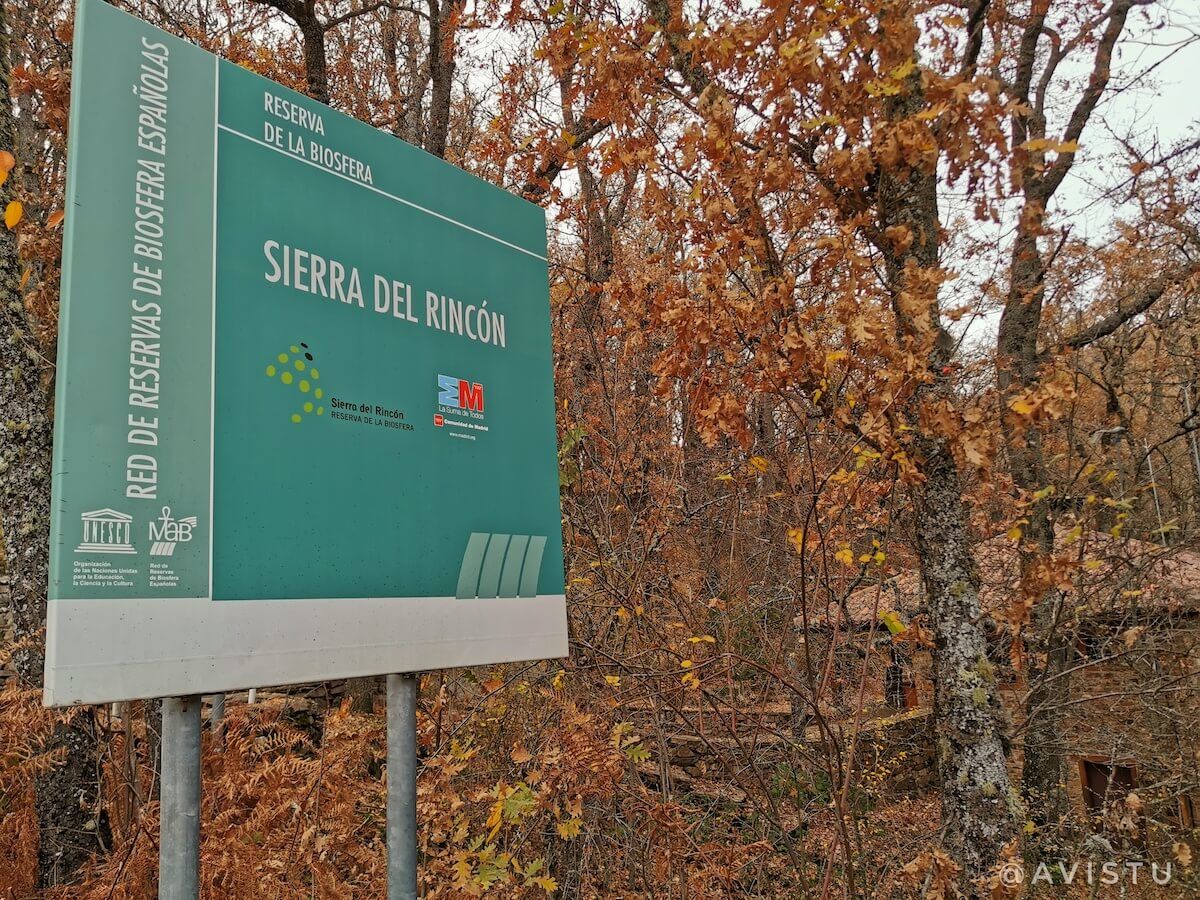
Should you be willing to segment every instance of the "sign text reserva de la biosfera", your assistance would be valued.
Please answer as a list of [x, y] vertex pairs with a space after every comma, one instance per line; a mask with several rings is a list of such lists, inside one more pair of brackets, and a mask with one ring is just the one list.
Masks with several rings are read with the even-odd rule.
[[[162, 364], [162, 337], [170, 322], [170, 291], [164, 291], [165, 271], [170, 261], [163, 258], [168, 221], [168, 135], [169, 49], [166, 44], [142, 38], [142, 62], [135, 92], [138, 98], [137, 145], [139, 149], [134, 188], [127, 431], [131, 452], [126, 461], [126, 498], [157, 500], [160, 470], [155, 449], [159, 444], [159, 418]], [[505, 313], [488, 308], [488, 300], [463, 301], [432, 290], [423, 290], [423, 311], [414, 302], [414, 285], [383, 273], [360, 274], [359, 268], [313, 250], [294, 247], [277, 239], [266, 239], [261, 247], [264, 281], [322, 299], [461, 336], [471, 341], [507, 348]], [[263, 111], [322, 136], [326, 132], [320, 116], [265, 90]], [[310, 160], [324, 168], [371, 185], [371, 168], [321, 148]], [[293, 155], [308, 159], [297, 150]]]

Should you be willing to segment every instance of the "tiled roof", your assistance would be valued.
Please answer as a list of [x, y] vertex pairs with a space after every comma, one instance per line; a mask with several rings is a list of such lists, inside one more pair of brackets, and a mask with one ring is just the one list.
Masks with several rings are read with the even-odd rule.
[[[1116, 538], [1104, 532], [1086, 532], [1073, 539], [1071, 533], [1062, 529], [1056, 550], [1060, 583], [1070, 586], [1066, 598], [1078, 613], [1090, 618], [1152, 613], [1200, 612], [1200, 552], [1165, 547], [1132, 538]], [[854, 626], [866, 626], [881, 613], [895, 610], [905, 622], [925, 608], [924, 588], [918, 571], [911, 569], [899, 571], [884, 582], [857, 589], [846, 598], [844, 613], [837, 605], [810, 615], [810, 625], [823, 628], [831, 620], [844, 622], [847, 611]], [[980, 543], [975, 550], [981, 578], [981, 601], [985, 612], [1002, 621], [1020, 597], [1018, 545], [1003, 533]]]

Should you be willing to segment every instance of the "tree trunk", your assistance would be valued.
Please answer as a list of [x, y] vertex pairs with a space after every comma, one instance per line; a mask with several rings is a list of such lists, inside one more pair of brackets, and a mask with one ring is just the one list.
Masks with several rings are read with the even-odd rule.
[[255, 0], [277, 10], [292, 21], [301, 32], [303, 58], [308, 94], [312, 98], [328, 106], [330, 99], [325, 42], [326, 25], [316, 13], [315, 0]]
[[[1034, 597], [1031, 628], [1027, 631], [1026, 652], [1029, 690], [1026, 707], [1022, 793], [1031, 820], [1037, 827], [1035, 842], [1050, 850], [1057, 844], [1054, 834], [1068, 810], [1065, 789], [1065, 754], [1059, 713], [1069, 698], [1070, 647], [1067, 634], [1060, 621], [1062, 594], [1051, 588]], [[1039, 377], [1038, 337], [1041, 329], [1045, 266], [1036, 241], [1044, 214], [1043, 200], [1028, 189], [1013, 251], [1009, 290], [998, 331], [998, 384], [1001, 400], [1002, 424], [1013, 482], [1030, 497], [1048, 485], [1050, 477], [1042, 448], [1040, 431], [1028, 428], [1008, 406], [1014, 397], [1036, 385]], [[1034, 589], [1032, 575], [1038, 560], [1054, 551], [1054, 527], [1050, 497], [1032, 500], [1023, 512], [1027, 521], [1019, 553], [1022, 589]]]
[[918, 443], [925, 483], [916, 498], [915, 515], [918, 548], [934, 638], [934, 706], [942, 805], [942, 824], [947, 849], [964, 870], [964, 892], [973, 897], [987, 894], [975, 881], [997, 862], [1003, 849], [1016, 835], [1014, 807], [1006, 765], [1006, 740], [1002, 728], [1003, 718], [992, 668], [988, 662], [979, 597], [979, 578], [969, 544], [967, 515], [962, 498], [960, 477], [954, 457], [942, 439], [923, 434]]
[[[1052, 55], [1043, 64], [1048, 68], [1037, 76], [1039, 42], [1047, 32], [1048, 5], [1036, 6], [1022, 24], [1023, 30], [1010, 94], [1019, 106], [1012, 119], [1012, 144], [1022, 152], [1017, 156], [1023, 197], [1012, 254], [1009, 289], [998, 329], [997, 362], [1002, 425], [1013, 481], [1025, 494], [1027, 524], [1019, 552], [1022, 590], [1035, 594], [1027, 646], [1029, 690], [1022, 789], [1041, 844], [1055, 845], [1055, 832], [1067, 810], [1064, 749], [1061, 737], [1061, 712], [1069, 698], [1070, 637], [1060, 621], [1063, 597], [1058, 590], [1039, 586], [1035, 566], [1055, 549], [1054, 523], [1049, 495], [1034, 499], [1038, 492], [1049, 486], [1050, 474], [1042, 448], [1040, 434], [1011, 409], [1012, 399], [1037, 386], [1041, 372], [1040, 344], [1047, 263], [1037, 243], [1045, 229], [1046, 208], [1074, 163], [1074, 152], [1058, 150], [1052, 162], [1028, 144], [1047, 137], [1045, 95], [1032, 89], [1036, 77], [1047, 80], [1061, 59]], [[1135, 0], [1114, 0], [1104, 20], [1087, 84], [1075, 102], [1062, 137], [1067, 145], [1077, 142], [1109, 83], [1111, 60]]]
[[444, 158], [448, 140], [451, 91], [455, 66], [455, 34], [458, 16], [466, 0], [441, 0], [440, 7], [437, 0], [428, 0], [430, 16], [429, 65], [431, 88], [429, 125], [424, 148], [431, 154]]
[[408, 26], [404, 36], [405, 62], [405, 73], [407, 86], [401, 138], [418, 147], [423, 146], [423, 101], [428, 80], [428, 67], [423, 66], [419, 49], [423, 43], [419, 21], [414, 19]]
[[384, 74], [388, 87], [391, 112], [391, 132], [399, 138], [411, 141], [406, 133], [404, 111], [406, 107], [404, 95], [401, 89], [399, 74], [399, 57], [400, 21], [398, 12], [393, 9], [384, 9], [381, 23], [380, 46], [384, 62]]
[[[906, 415], [915, 435], [912, 448], [923, 480], [913, 489], [917, 546], [934, 640], [934, 702], [942, 807], [942, 827], [946, 849], [963, 869], [960, 887], [969, 897], [987, 895], [980, 881], [1016, 835], [1014, 808], [1006, 766], [1007, 748], [996, 683], [987, 657], [979, 595], [980, 582], [969, 537], [969, 520], [958, 466], [947, 440], [923, 424], [921, 410], [934, 403], [954, 401], [947, 371], [954, 345], [940, 322], [936, 280], [923, 277], [939, 267], [939, 237], [936, 164], [931, 161], [922, 166], [880, 172], [877, 199], [889, 290], [901, 342], [929, 360], [928, 376], [912, 396]], [[917, 66], [900, 93], [887, 102], [887, 119], [893, 123], [905, 122], [925, 108], [923, 75]]]
[[298, 20], [303, 40], [304, 62], [309, 97], [329, 106], [330, 100], [325, 43], [325, 30], [323, 25], [314, 13]]
[[[28, 686], [42, 685], [48, 566], [51, 465], [51, 401], [34, 336], [27, 322], [21, 296], [17, 234], [0, 223], [0, 389], [5, 409], [0, 424], [0, 474], [2, 478], [0, 518], [11, 593], [11, 612], [18, 649], [12, 660], [19, 678]], [[97, 846], [98, 819], [97, 748], [92, 712], [84, 710], [70, 721], [56, 724], [47, 749], [64, 753], [63, 761], [38, 779], [35, 788], [35, 804], [39, 824], [38, 883], [41, 888], [64, 883]], [[7, 3], [0, 2], [0, 149], [16, 154], [10, 86], [10, 62]], [[0, 211], [12, 201], [16, 178], [10, 177], [0, 189]]]

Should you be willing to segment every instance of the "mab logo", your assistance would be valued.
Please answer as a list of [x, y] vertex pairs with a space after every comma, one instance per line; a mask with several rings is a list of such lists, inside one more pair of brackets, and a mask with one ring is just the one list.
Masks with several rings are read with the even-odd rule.
[[188, 516], [177, 519], [173, 517], [169, 506], [163, 506], [161, 516], [156, 522], [152, 521], [149, 525], [149, 539], [151, 543], [150, 556], [173, 556], [177, 543], [186, 543], [192, 541], [194, 529], [198, 526], [198, 516]]
[[439, 392], [438, 403], [443, 406], [452, 407], [482, 413], [484, 409], [484, 389], [482, 383], [472, 382], [459, 378], [438, 374], [438, 380]]

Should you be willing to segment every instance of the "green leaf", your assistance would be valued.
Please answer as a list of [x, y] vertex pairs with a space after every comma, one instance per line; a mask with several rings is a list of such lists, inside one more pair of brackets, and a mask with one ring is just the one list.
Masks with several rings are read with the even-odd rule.
[[906, 627], [896, 612], [892, 611], [884, 611], [879, 614], [879, 619], [887, 628], [890, 634], [895, 635], [899, 635], [905, 631]]
[[636, 764], [644, 763], [651, 758], [651, 752], [647, 749], [643, 743], [639, 742], [626, 747], [623, 752], [628, 759]]
[[511, 793], [502, 802], [502, 813], [505, 821], [512, 823], [517, 822], [531, 811], [537, 804], [537, 797], [528, 785], [521, 783], [515, 787]]
[[544, 859], [539, 857], [529, 862], [524, 869], [523, 874], [528, 877], [534, 876], [544, 867]]

